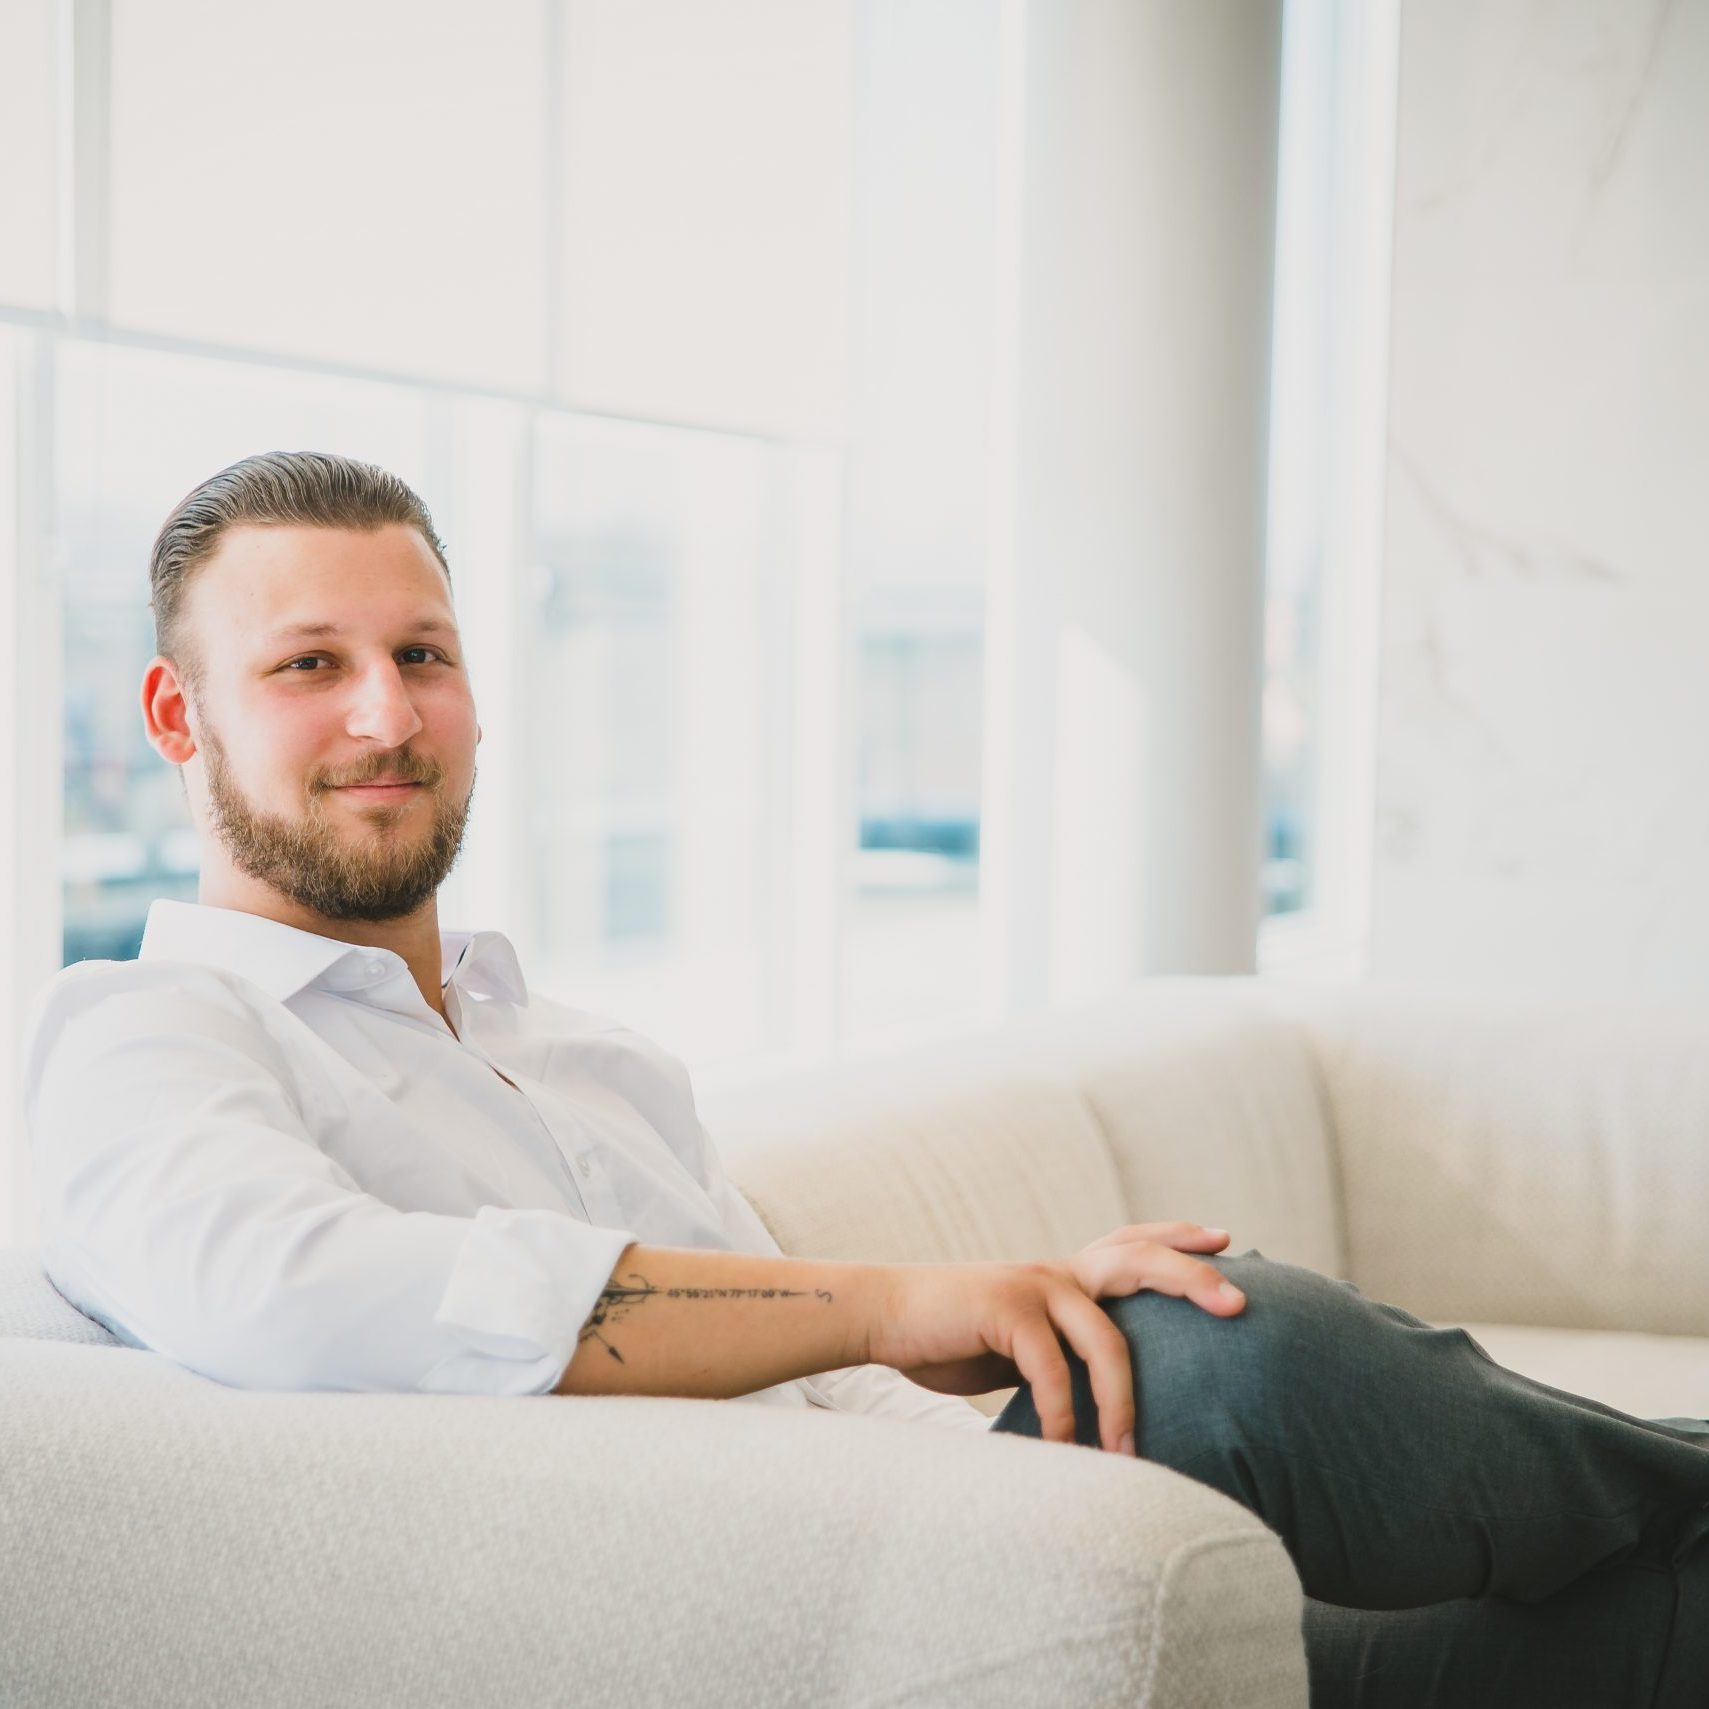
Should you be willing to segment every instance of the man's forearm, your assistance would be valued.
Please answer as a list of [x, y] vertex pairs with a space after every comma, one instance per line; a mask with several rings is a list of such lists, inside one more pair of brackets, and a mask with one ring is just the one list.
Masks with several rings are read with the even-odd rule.
[[884, 1265], [632, 1244], [626, 1248], [580, 1334], [579, 1343], [553, 1392], [568, 1394], [625, 1393], [725, 1399], [800, 1377], [866, 1362], [872, 1327], [884, 1286]]

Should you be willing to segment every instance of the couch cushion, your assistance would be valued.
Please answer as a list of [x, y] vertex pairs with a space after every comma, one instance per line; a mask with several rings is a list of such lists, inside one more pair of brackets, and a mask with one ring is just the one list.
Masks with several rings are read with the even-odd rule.
[[1334, 1274], [1343, 1274], [1333, 1142], [1311, 1052], [1295, 1027], [1247, 997], [1243, 979], [1149, 979], [1122, 997], [1022, 1020], [998, 1029], [699, 1096], [701, 1110], [730, 1174], [788, 1252], [806, 1256], [897, 1262], [1060, 1258], [1127, 1222], [1186, 1219], [1229, 1227], [1235, 1245]]
[[728, 1173], [786, 1252], [803, 1257], [890, 1262], [1021, 1260], [1068, 1255], [1122, 1223], [1122, 1187], [1100, 1127], [1073, 1084], [1047, 1071], [1016, 1069], [964, 1044], [923, 1056], [918, 1050], [872, 1062], [849, 1062], [698, 1097], [699, 1107]]
[[1633, 1003], [1577, 997], [1414, 989], [1372, 981], [1355, 987], [1267, 987], [1265, 1004], [1284, 1007], [1313, 1043], [1332, 1104], [1345, 1192], [1349, 1276], [1366, 1292], [1427, 1318], [1709, 1336], [1709, 1008], [1700, 1003]]
[[1077, 1085], [1099, 1122], [1122, 1183], [1126, 1221], [1189, 1219], [1230, 1229], [1233, 1252], [1256, 1247], [1269, 1256], [1336, 1276], [1345, 1275], [1335, 1134], [1310, 1045], [1299, 1027], [1256, 1000], [1256, 978], [1218, 977], [1147, 977], [1119, 996], [1056, 1011], [1022, 1024], [1005, 1048], [1014, 1059], [1045, 1064]]
[[119, 1346], [118, 1338], [61, 1297], [44, 1272], [40, 1248], [0, 1248], [0, 1336]]
[[1462, 1325], [1496, 1362], [1550, 1386], [1594, 1399], [1642, 1418], [1688, 1417], [1709, 1419], [1709, 1338], [1609, 1331], [1593, 1331], [1500, 1324], [1470, 1323]]

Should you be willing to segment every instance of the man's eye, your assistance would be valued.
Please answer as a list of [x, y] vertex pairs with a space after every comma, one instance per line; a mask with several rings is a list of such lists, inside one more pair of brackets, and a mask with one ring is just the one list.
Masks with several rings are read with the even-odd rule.
[[[283, 668], [296, 674], [316, 674], [311, 670], [300, 669], [299, 667], [315, 667], [324, 662], [331, 663], [324, 655], [304, 655], [289, 661]], [[444, 660], [445, 656], [436, 649], [423, 645], [401, 649], [399, 656], [409, 662], [417, 662], [408, 658], [410, 654], [426, 654], [429, 660], [436, 659]]]

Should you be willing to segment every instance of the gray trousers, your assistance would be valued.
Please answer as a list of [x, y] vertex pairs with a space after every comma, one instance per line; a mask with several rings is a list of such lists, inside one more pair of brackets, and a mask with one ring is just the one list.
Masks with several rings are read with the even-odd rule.
[[[1246, 1292], [1245, 1312], [1223, 1320], [1180, 1298], [1147, 1292], [1100, 1302], [1129, 1342], [1135, 1382], [1137, 1454], [1223, 1491], [1281, 1536], [1306, 1591], [1304, 1630], [1313, 1709], [1406, 1709], [1546, 1705], [1553, 1709], [1709, 1709], [1709, 1420], [1644, 1420], [1533, 1381], [1496, 1364], [1463, 1329], [1436, 1329], [1339, 1281], [1252, 1252], [1210, 1259]], [[1087, 1367], [1063, 1341], [1073, 1382], [1078, 1442], [1096, 1448], [1100, 1438]], [[1022, 1385], [991, 1428], [1037, 1438], [1041, 1433], [1029, 1385]], [[1681, 1399], [1709, 1410], [1709, 1371], [1703, 1393]]]

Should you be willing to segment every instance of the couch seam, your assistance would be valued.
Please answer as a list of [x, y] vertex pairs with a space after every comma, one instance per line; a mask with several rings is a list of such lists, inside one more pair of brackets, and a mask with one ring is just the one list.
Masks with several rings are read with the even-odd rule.
[[1152, 1608], [1153, 1616], [1149, 1643], [1143, 1669], [1138, 1709], [1145, 1709], [1151, 1704], [1163, 1638], [1164, 1615], [1171, 1587], [1178, 1579], [1180, 1569], [1200, 1554], [1223, 1548], [1268, 1547], [1278, 1541], [1274, 1533], [1243, 1528], [1193, 1539], [1180, 1545], [1163, 1560]]
[[[990, 1652], [933, 1672], [916, 1675], [881, 1696], [859, 1698], [860, 1709], [886, 1709], [917, 1700], [916, 1694], [923, 1690], [934, 1690], [950, 1682], [966, 1681], [1023, 1658], [1068, 1645], [1077, 1646], [1114, 1635], [1131, 1633], [1133, 1617], [1131, 1613], [1089, 1625], [1055, 1629], [1047, 1641], [1031, 1640], [1002, 1651]], [[1148, 1603], [1154, 1615], [1159, 1604], [1157, 1582], [1153, 1582]], [[1143, 1697], [1136, 1709], [1144, 1709]]]
[[1132, 1221], [1139, 1213], [1129, 1198], [1125, 1179], [1108, 1124], [1094, 1097], [1075, 1076], [1059, 1070], [1059, 1078], [1074, 1099], [1086, 1112], [1105, 1157], [1110, 1176], [1114, 1183], [1127, 1220]]
[[1139, 1610], [1093, 1624], [1054, 1630], [1046, 1641], [1031, 1640], [999, 1652], [991, 1652], [933, 1672], [916, 1675], [882, 1695], [858, 1698], [860, 1709], [891, 1709], [917, 1700], [917, 1694], [992, 1672], [1013, 1662], [1064, 1645], [1080, 1646], [1102, 1638], [1131, 1632], [1135, 1612], [1149, 1612], [1149, 1626], [1139, 1668], [1139, 1690], [1134, 1709], [1147, 1709], [1152, 1701], [1163, 1638], [1162, 1630], [1169, 1590], [1179, 1579], [1182, 1569], [1203, 1554], [1222, 1549], [1270, 1548], [1277, 1540], [1271, 1532], [1247, 1527], [1190, 1539], [1166, 1554], [1148, 1585], [1150, 1595], [1142, 1600]]
[[1234, 1001], [1280, 1025], [1298, 1049], [1310, 1080], [1327, 1139], [1340, 1265], [1343, 1274], [1351, 1278], [1353, 1265], [1353, 1234], [1349, 1214], [1344, 1139], [1339, 1113], [1324, 1061], [1325, 1044], [1310, 1024], [1281, 1003], [1267, 1003], [1259, 992], [1233, 993]]

